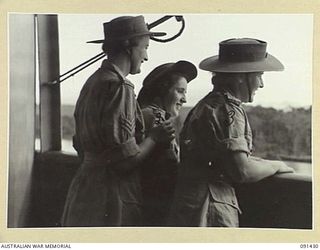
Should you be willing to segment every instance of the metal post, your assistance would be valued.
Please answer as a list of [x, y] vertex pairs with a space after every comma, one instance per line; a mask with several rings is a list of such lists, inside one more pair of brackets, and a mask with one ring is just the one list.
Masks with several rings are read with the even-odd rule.
[[51, 81], [58, 78], [60, 74], [59, 67], [59, 52], [58, 29], [58, 19], [57, 15], [37, 15], [38, 33], [39, 64], [40, 96], [40, 116], [41, 150], [43, 152], [57, 150], [61, 150], [61, 131], [60, 88], [59, 84], [51, 85], [45, 84]]

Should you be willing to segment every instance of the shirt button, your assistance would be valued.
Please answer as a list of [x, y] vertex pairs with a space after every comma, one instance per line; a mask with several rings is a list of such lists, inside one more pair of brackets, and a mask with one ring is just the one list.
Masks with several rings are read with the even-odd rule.
[[233, 199], [232, 201], [232, 204], [235, 205], [236, 205], [236, 203]]
[[212, 166], [212, 162], [210, 160], [208, 163], [209, 168], [210, 167]]

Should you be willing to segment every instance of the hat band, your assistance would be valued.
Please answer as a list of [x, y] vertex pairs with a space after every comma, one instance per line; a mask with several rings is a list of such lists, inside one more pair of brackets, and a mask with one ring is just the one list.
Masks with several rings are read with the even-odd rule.
[[264, 60], [267, 57], [266, 48], [265, 46], [257, 45], [252, 45], [252, 44], [248, 46], [220, 46], [219, 56], [219, 60], [223, 62], [255, 62]]
[[147, 34], [152, 33], [148, 30], [143, 28], [132, 27], [134, 28], [128, 29], [108, 30], [105, 30], [105, 39], [110, 40], [108, 39], [115, 40], [116, 40], [123, 37], [129, 37], [141, 34]]
[[129, 27], [109, 27], [105, 28], [105, 31], [106, 35], [112, 35], [127, 34], [136, 33], [149, 32], [146, 25], [145, 24], [143, 25], [133, 25]]

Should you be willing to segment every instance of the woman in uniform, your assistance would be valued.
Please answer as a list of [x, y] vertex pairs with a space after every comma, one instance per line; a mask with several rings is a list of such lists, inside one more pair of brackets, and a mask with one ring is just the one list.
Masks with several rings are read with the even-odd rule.
[[239, 220], [238, 216], [241, 211], [239, 207], [234, 187], [236, 183], [244, 183], [255, 182], [278, 173], [293, 172], [292, 168], [286, 166], [283, 162], [260, 159], [251, 156], [252, 150], [252, 134], [246, 113], [241, 103], [252, 102], [256, 91], [263, 87], [262, 74], [266, 71], [280, 71], [284, 69], [280, 61], [266, 51], [267, 43], [258, 39], [245, 38], [241, 39], [229, 39], [220, 43], [219, 55], [212, 56], [203, 60], [199, 68], [213, 73], [212, 82], [214, 86], [213, 90], [200, 100], [190, 112], [187, 117], [180, 135], [181, 157], [181, 165], [179, 169], [179, 178], [176, 188], [174, 202], [170, 218], [170, 225], [175, 226], [233, 227], [239, 227]]
[[150, 153], [157, 143], [169, 143], [174, 137], [174, 130], [172, 124], [168, 121], [151, 129], [146, 137], [144, 137], [144, 123], [140, 108], [135, 99], [134, 86], [125, 76], [140, 73], [141, 64], [148, 60], [147, 51], [150, 37], [164, 34], [150, 32], [142, 16], [122, 16], [104, 24], [104, 40], [93, 41], [99, 43], [103, 43], [103, 50], [109, 58], [102, 62], [101, 66], [87, 81], [83, 87], [77, 102], [74, 115], [76, 132], [74, 139], [74, 146], [82, 160], [81, 166], [71, 184], [66, 201], [61, 226], [141, 226], [141, 193], [139, 168], [146, 157]]
[[[174, 119], [178, 116], [183, 104], [186, 103], [187, 83], [194, 79], [197, 75], [197, 69], [192, 63], [185, 61], [179, 61], [175, 63], [168, 63], [160, 65], [150, 72], [143, 82], [143, 87], [138, 96], [138, 101], [141, 106], [145, 123], [146, 135], [148, 135], [153, 128], [168, 120]], [[169, 209], [172, 203], [172, 197], [176, 181], [179, 158], [179, 148], [175, 139], [169, 143], [158, 144], [153, 150], [144, 163], [142, 169], [141, 178], [143, 201], [143, 226], [166, 226]]]

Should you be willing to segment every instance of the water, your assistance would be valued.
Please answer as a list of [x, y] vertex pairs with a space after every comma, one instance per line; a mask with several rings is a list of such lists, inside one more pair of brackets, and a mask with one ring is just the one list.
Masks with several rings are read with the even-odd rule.
[[[76, 152], [72, 145], [72, 140], [64, 139], [62, 139], [62, 151], [69, 153], [73, 153], [76, 154]], [[35, 143], [35, 150], [40, 150], [40, 139], [38, 138], [36, 138]]]
[[72, 145], [72, 140], [68, 140], [64, 139], [62, 141], [62, 151], [64, 151], [70, 153], [76, 153], [76, 152]]

